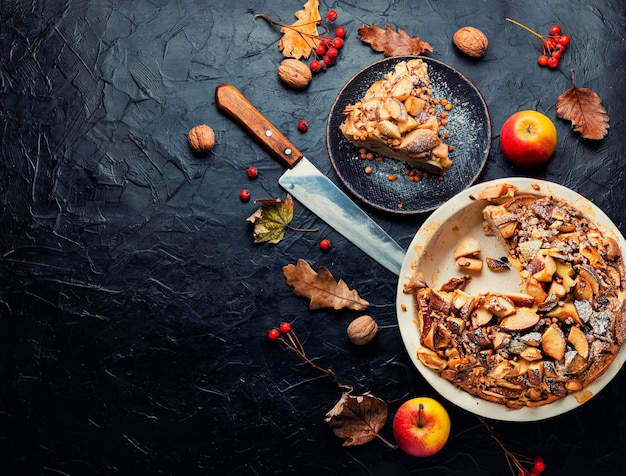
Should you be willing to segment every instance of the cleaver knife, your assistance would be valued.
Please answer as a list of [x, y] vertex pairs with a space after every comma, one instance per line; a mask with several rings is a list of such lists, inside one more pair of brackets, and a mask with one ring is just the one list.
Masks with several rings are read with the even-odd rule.
[[276, 159], [288, 169], [279, 179], [280, 185], [301, 203], [372, 258], [393, 273], [398, 276], [406, 253], [387, 233], [326, 176], [322, 173], [246, 99], [240, 91], [230, 84], [221, 84], [216, 88], [215, 95], [218, 108], [232, 117]]

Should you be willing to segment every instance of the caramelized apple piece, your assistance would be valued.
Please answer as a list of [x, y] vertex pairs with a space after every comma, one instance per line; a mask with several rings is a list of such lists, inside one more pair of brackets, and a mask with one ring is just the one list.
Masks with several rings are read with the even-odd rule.
[[426, 103], [424, 99], [418, 98], [414, 96], [410, 96], [404, 100], [404, 105], [408, 113], [412, 116], [417, 116], [423, 109]]
[[621, 253], [620, 246], [614, 238], [609, 236], [605, 236], [603, 242], [606, 254], [606, 258], [612, 261], [616, 260], [621, 257]]
[[480, 243], [476, 238], [472, 237], [466, 237], [455, 247], [454, 252], [454, 258], [467, 257], [477, 256], [480, 252], [481, 248]]
[[481, 327], [486, 325], [493, 319], [493, 314], [488, 310], [483, 307], [477, 307], [471, 314], [471, 322], [473, 327]]
[[566, 342], [564, 335], [560, 328], [555, 324], [551, 324], [544, 332], [542, 335], [542, 349], [544, 353], [558, 361], [562, 360], [565, 354]]
[[589, 347], [586, 335], [579, 327], [573, 326], [570, 329], [567, 340], [570, 342], [576, 351], [582, 358], [587, 359], [589, 354]]
[[538, 348], [534, 347], [528, 346], [519, 354], [520, 356], [521, 357], [529, 361], [533, 361], [540, 360], [543, 358], [542, 352]]
[[536, 302], [541, 303], [545, 301], [548, 297], [548, 295], [544, 289], [542, 283], [541, 283], [533, 277], [531, 275], [526, 281], [525, 285], [526, 293], [530, 295], [534, 298]]
[[535, 305], [535, 298], [531, 295], [527, 293], [515, 292], [508, 292], [504, 295], [511, 300], [516, 307], [527, 307], [529, 308]]
[[578, 297], [577, 295], [577, 299], [582, 300], [590, 299], [591, 297], [599, 294], [601, 286], [601, 281], [596, 271], [588, 265], [583, 264], [577, 267], [578, 279], [575, 289], [575, 293], [580, 293], [581, 296], [585, 296], [588, 295], [588, 297]]
[[576, 307], [573, 302], [561, 302], [550, 311], [546, 313], [546, 317], [555, 318], [567, 324], [571, 324], [584, 325], [579, 315]]
[[503, 319], [500, 323], [500, 328], [507, 331], [516, 332], [527, 330], [535, 326], [539, 321], [541, 317], [531, 309], [527, 308], [518, 308], [515, 313]]
[[439, 356], [437, 352], [431, 350], [424, 347], [420, 347], [416, 353], [419, 360], [427, 367], [440, 371], [444, 370], [447, 366], [447, 360]]
[[537, 261], [539, 262], [538, 266], [539, 270], [533, 273], [533, 277], [537, 280], [541, 282], [551, 282], [556, 271], [556, 262], [553, 257], [541, 251], [537, 253], [537, 254], [529, 266], [530, 266]]
[[586, 239], [581, 242], [580, 247], [580, 253], [584, 256], [589, 260], [589, 265], [594, 268], [605, 268], [606, 264], [599, 251], [596, 247], [592, 245], [588, 239]]
[[457, 259], [455, 263], [458, 267], [466, 270], [473, 271], [479, 271], [482, 269], [483, 263], [480, 259], [463, 256]]
[[512, 300], [504, 295], [496, 294], [488, 294], [485, 298], [483, 305], [485, 308], [493, 314], [499, 317], [505, 317], [513, 314], [516, 312], [516, 308]]
[[537, 196], [526, 194], [524, 195], [519, 195], [512, 198], [502, 205], [509, 211], [514, 211], [522, 207], [526, 207], [532, 203], [537, 200]]
[[511, 334], [500, 330], [492, 330], [492, 334], [490, 336], [492, 343], [493, 348], [496, 350], [500, 349], [507, 345], [511, 338]]
[[495, 272], [502, 272], [507, 271], [510, 269], [507, 263], [506, 262], [499, 259], [489, 257], [485, 257], [485, 261], [489, 270]]
[[509, 197], [513, 197], [518, 188], [511, 184], [502, 183], [485, 187], [478, 192], [477, 197], [480, 200], [485, 200], [492, 201], [500, 198]]

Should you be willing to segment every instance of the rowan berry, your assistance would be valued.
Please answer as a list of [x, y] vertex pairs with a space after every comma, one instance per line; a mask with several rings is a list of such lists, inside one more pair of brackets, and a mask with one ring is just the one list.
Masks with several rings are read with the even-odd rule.
[[244, 189], [240, 191], [240, 199], [245, 202], [249, 201], [251, 197], [251, 194], [249, 190], [248, 189]]
[[253, 166], [250, 166], [247, 170], [247, 174], [250, 179], [255, 179], [258, 177], [259, 173], [257, 168]]

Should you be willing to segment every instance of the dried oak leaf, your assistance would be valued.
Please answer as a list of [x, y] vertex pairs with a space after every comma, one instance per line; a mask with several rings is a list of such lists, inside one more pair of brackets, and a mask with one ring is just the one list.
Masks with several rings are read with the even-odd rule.
[[254, 202], [262, 204], [251, 216], [247, 218], [248, 222], [254, 223], [254, 230], [253, 234], [255, 243], [267, 242], [275, 244], [281, 241], [293, 217], [294, 206], [292, 198], [288, 193], [284, 201], [280, 198], [274, 199], [258, 199]]
[[416, 36], [410, 37], [404, 30], [400, 29], [396, 32], [387, 24], [385, 30], [373, 24], [371, 26], [364, 25], [358, 29], [358, 33], [361, 37], [361, 41], [370, 45], [372, 49], [379, 52], [383, 52], [385, 57], [400, 56], [411, 56], [420, 55], [426, 52], [433, 52], [433, 47], [428, 43], [423, 41]]
[[294, 288], [293, 294], [310, 299], [309, 309], [332, 308], [336, 310], [346, 308], [354, 310], [364, 310], [369, 305], [368, 301], [361, 299], [356, 290], [350, 290], [345, 282], [341, 279], [337, 282], [327, 267], [321, 266], [316, 273], [305, 259], [299, 259], [296, 265], [290, 264], [283, 267], [283, 273], [287, 280], [287, 284]]
[[280, 40], [278, 46], [283, 56], [298, 59], [303, 58], [308, 58], [317, 44], [319, 36], [317, 26], [321, 19], [319, 11], [319, 0], [309, 0], [303, 5], [303, 9], [295, 13], [297, 21], [290, 25], [282, 27], [280, 31], [283, 35]]
[[342, 446], [353, 446], [365, 444], [377, 437], [389, 444], [385, 439], [380, 436], [379, 432], [385, 424], [388, 416], [388, 408], [386, 402], [368, 393], [358, 396], [352, 396], [344, 392], [342, 396], [333, 409], [328, 412], [325, 419], [336, 436], [345, 439]]
[[[559, 96], [556, 105], [557, 116], [561, 118], [572, 122], [572, 130], [576, 132], [580, 132], [583, 138], [597, 140], [603, 139], [607, 134], [609, 127], [609, 117], [606, 111], [602, 105], [600, 97], [593, 90], [585, 88], [581, 88], [573, 84], [573, 87], [569, 89]], [[572, 71], [572, 83], [574, 83], [573, 73]]]

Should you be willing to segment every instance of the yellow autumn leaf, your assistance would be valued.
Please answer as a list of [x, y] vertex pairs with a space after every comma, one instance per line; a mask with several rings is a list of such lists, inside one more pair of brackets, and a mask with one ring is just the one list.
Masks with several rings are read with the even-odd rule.
[[298, 59], [303, 58], [308, 58], [319, 42], [319, 35], [317, 26], [321, 19], [319, 11], [319, 0], [309, 0], [303, 5], [303, 9], [295, 13], [296, 20], [293, 24], [283, 26], [280, 31], [283, 35], [280, 40], [278, 46], [283, 56]]

